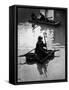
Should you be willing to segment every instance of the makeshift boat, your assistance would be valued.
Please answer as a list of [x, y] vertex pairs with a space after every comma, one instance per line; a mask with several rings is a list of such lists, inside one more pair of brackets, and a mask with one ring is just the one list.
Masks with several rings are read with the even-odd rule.
[[[35, 53], [28, 52], [28, 53], [24, 55], [20, 55], [19, 57], [24, 57], [25, 55], [26, 59], [26, 62], [24, 63], [30, 64], [39, 63], [43, 64], [44, 63], [48, 63], [51, 59], [52, 61], [55, 55], [55, 52], [60, 50], [47, 50], [46, 56], [44, 57], [42, 57], [42, 59]], [[31, 51], [32, 51], [32, 50], [31, 49]]]
[[42, 20], [42, 21], [38, 19], [36, 20], [29, 20], [30, 23], [37, 25], [42, 25], [40, 24], [47, 25], [56, 26], [60, 25], [60, 22], [59, 21], [55, 22], [57, 21], [53, 21], [49, 20], [49, 21], [44, 20], [46, 21]]

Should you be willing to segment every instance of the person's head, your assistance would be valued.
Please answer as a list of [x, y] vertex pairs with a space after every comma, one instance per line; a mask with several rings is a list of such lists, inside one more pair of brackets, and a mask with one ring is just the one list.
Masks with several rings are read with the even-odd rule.
[[43, 38], [40, 36], [38, 37], [38, 41], [42, 41]]
[[45, 16], [41, 13], [40, 14], [41, 16]]
[[39, 14], [42, 15], [42, 13]]

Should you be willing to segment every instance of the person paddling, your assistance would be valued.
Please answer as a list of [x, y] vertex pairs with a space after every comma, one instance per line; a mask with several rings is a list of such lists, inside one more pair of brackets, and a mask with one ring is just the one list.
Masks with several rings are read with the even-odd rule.
[[44, 39], [40, 36], [39, 35], [38, 40], [36, 44], [35, 52], [41, 60], [42, 58], [46, 57], [47, 51], [48, 50], [44, 48], [46, 48], [46, 43], [43, 43], [42, 39]]

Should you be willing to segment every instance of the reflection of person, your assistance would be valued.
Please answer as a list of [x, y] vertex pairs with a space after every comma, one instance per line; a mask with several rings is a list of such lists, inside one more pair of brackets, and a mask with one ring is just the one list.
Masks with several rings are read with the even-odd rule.
[[44, 64], [46, 63], [42, 64], [38, 63], [37, 65], [37, 69], [38, 69], [40, 75], [46, 74], [45, 75], [47, 78], [47, 68], [48, 64]]
[[31, 15], [32, 19], [32, 20], [36, 20], [37, 18], [33, 12]]
[[46, 47], [46, 44], [43, 43], [41, 35], [40, 37], [39, 35], [38, 40], [36, 46], [35, 53], [40, 57], [38, 58], [43, 59], [46, 55], [46, 49], [43, 48]]
[[40, 14], [41, 17], [40, 20], [45, 20], [45, 16], [41, 13]]

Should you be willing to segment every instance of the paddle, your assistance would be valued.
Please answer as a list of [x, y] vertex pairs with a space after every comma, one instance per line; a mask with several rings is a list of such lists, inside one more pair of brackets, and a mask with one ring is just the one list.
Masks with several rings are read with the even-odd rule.
[[46, 47], [47, 50], [47, 45], [45, 37], [46, 39], [47, 35], [46, 33], [43, 33], [45, 43]]
[[23, 55], [18, 56], [18, 57], [22, 57], [25, 56], [32, 51], [36, 49], [35, 48], [33, 49], [27, 53]]

